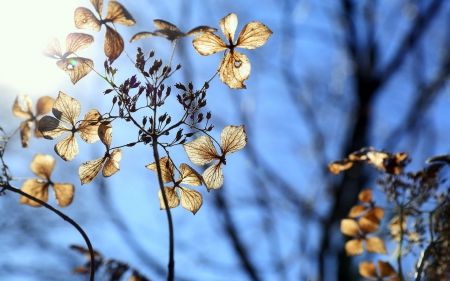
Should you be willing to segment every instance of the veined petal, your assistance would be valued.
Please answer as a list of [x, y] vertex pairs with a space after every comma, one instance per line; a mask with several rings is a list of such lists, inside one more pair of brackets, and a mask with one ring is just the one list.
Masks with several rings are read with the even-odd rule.
[[210, 32], [205, 32], [205, 33], [195, 38], [192, 42], [194, 47], [198, 53], [204, 56], [210, 55], [218, 52], [226, 50], [228, 48], [225, 42], [216, 34], [214, 34]]
[[151, 32], [140, 32], [136, 34], [131, 38], [130, 43], [133, 42], [134, 42], [140, 39], [149, 37], [158, 36], [155, 33]]
[[202, 175], [204, 181], [207, 189], [208, 191], [211, 189], [219, 189], [223, 184], [224, 179], [223, 175], [221, 162], [217, 162], [205, 170]]
[[43, 134], [44, 138], [53, 140], [64, 134], [68, 132], [71, 132], [71, 130], [67, 128], [64, 124], [55, 118], [51, 116], [43, 116], [45, 117], [41, 118], [38, 124], [38, 130]]
[[101, 16], [102, 14], [103, 4], [103, 0], [90, 0], [91, 4], [95, 7], [94, 8], [99, 15]]
[[166, 29], [176, 31], [180, 31], [178, 27], [171, 23], [167, 21], [159, 19], [156, 19], [152, 21], [156, 28], [162, 30]]
[[54, 103], [52, 111], [53, 115], [58, 119], [74, 127], [77, 121], [81, 111], [81, 106], [79, 102], [75, 99], [67, 95], [60, 91], [57, 98]]
[[243, 148], [247, 143], [247, 136], [245, 130], [244, 125], [238, 126], [229, 125], [224, 128], [221, 133], [221, 148], [224, 155], [228, 155], [237, 151]]
[[132, 26], [136, 23], [135, 21], [129, 12], [119, 3], [115, 1], [110, 1], [108, 4], [108, 8], [106, 18], [104, 19], [110, 20], [115, 23], [118, 23], [127, 26]]
[[218, 31], [216, 30], [218, 29], [207, 26], [198, 26], [188, 31], [185, 35], [186, 37], [189, 36], [193, 36], [203, 34], [207, 32], [208, 32], [212, 33]]
[[[47, 202], [48, 198], [48, 184], [49, 183], [34, 179], [27, 179], [22, 186], [21, 190], [26, 193], [42, 201]], [[21, 204], [27, 204], [34, 207], [39, 207], [42, 205], [24, 196], [21, 196], [20, 201]]]
[[89, 59], [85, 58], [77, 57], [71, 57], [64, 60], [61, 60], [57, 61], [57, 66], [68, 74], [71, 79], [71, 83], [75, 84], [81, 79], [84, 77], [93, 69], [94, 65], [93, 61]]
[[[174, 176], [174, 165], [170, 158], [166, 156], [163, 156], [159, 161], [162, 175], [162, 179], [164, 183], [167, 183], [172, 181]], [[146, 169], [147, 168], [153, 171], [157, 172], [156, 162], [146, 165]]]
[[237, 40], [236, 47], [238, 47], [252, 50], [265, 44], [265, 43], [273, 32], [269, 28], [263, 24], [259, 22], [254, 21], [247, 24], [242, 30], [239, 35]]
[[111, 123], [101, 123], [98, 128], [98, 135], [103, 144], [109, 149], [110, 146], [112, 141], [112, 127]]
[[120, 34], [112, 28], [107, 25], [105, 25], [106, 27], [106, 31], [104, 39], [104, 51], [110, 62], [111, 63], [115, 61], [120, 55], [124, 49], [124, 42]]
[[231, 13], [225, 17], [221, 20], [219, 24], [221, 28], [223, 33], [231, 45], [234, 43], [234, 36], [238, 23], [238, 19], [236, 15], [237, 14]]
[[102, 172], [103, 177], [109, 177], [116, 173], [116, 172], [120, 170], [120, 168], [119, 163], [122, 158], [122, 152], [120, 148], [117, 148], [119, 149], [115, 149], [111, 154], [110, 157], [107, 158], [104, 166]]
[[[177, 207], [180, 203], [180, 200], [177, 193], [176, 192], [175, 187], [164, 187], [164, 192], [165, 192], [168, 203], [169, 208], [173, 208]], [[162, 210], [166, 210], [161, 189], [158, 190], [158, 195], [160, 202], [160, 209]]]
[[97, 159], [88, 161], [80, 165], [78, 172], [79, 176], [80, 179], [82, 184], [87, 184], [91, 182], [96, 177], [103, 165], [105, 158], [103, 157]]
[[189, 165], [182, 163], [179, 168], [180, 172], [180, 174], [178, 180], [179, 181], [181, 180], [180, 184], [181, 183], [186, 184], [193, 186], [200, 186], [202, 183], [202, 179], [200, 174], [191, 167]]
[[184, 208], [190, 211], [195, 215], [202, 205], [203, 201], [202, 200], [202, 195], [197, 191], [192, 189], [181, 187], [179, 187], [180, 192], [181, 204]]
[[221, 62], [219, 68], [219, 75], [222, 82], [226, 84], [233, 89], [242, 89], [247, 87], [242, 83], [249, 78], [251, 67], [249, 60], [246, 55], [235, 51], [229, 51], [226, 56]]
[[75, 11], [74, 16], [75, 26], [80, 29], [89, 29], [97, 32], [100, 31], [101, 27], [101, 23], [100, 22], [96, 17], [89, 9], [82, 7], [78, 7]]
[[74, 195], [74, 187], [72, 184], [64, 183], [55, 183], [54, 185], [53, 183], [53, 188], [55, 195], [55, 199], [56, 199], [59, 206], [63, 207], [67, 206], [72, 202]]
[[44, 52], [44, 55], [51, 58], [60, 58], [62, 57], [62, 53], [59, 41], [55, 38], [52, 38], [49, 43], [48, 43]]
[[66, 52], [70, 53], [74, 53], [78, 51], [86, 48], [91, 45], [94, 41], [94, 37], [92, 35], [81, 33], [70, 33], [66, 38]]
[[183, 145], [188, 157], [193, 164], [200, 166], [207, 164], [215, 160], [219, 160], [220, 156], [217, 152], [211, 140], [208, 136], [200, 136], [195, 140]]
[[71, 133], [70, 135], [61, 140], [55, 145], [54, 149], [55, 151], [63, 160], [68, 161], [72, 160], [78, 153], [79, 151], [78, 144], [76, 139], [75, 134]]
[[39, 177], [46, 180], [47, 181], [49, 181], [51, 177], [51, 174], [55, 166], [56, 162], [56, 161], [51, 155], [39, 154], [40, 153], [36, 154], [32, 161], [30, 165], [30, 167], [33, 173]]
[[81, 122], [80, 123], [77, 128], [77, 131], [80, 136], [84, 141], [88, 143], [92, 143], [97, 141], [101, 139], [100, 138], [98, 132], [99, 127], [101, 124], [99, 121], [100, 117], [101, 119], [101, 114], [95, 109], [91, 109], [93, 110], [88, 111]]

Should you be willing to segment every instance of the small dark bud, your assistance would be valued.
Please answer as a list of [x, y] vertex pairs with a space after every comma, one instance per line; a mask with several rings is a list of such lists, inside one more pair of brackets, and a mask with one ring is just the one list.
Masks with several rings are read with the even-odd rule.
[[166, 91], [166, 97], [170, 95], [171, 91], [171, 87], [169, 86]]
[[186, 137], [192, 137], [195, 133], [196, 132], [193, 132], [185, 134]]
[[185, 91], [187, 90], [185, 86], [183, 84], [179, 83], [178, 83], [174, 85], [176, 86], [175, 87], [178, 89]]
[[166, 125], [170, 123], [171, 121], [171, 117], [169, 116], [166, 121]]
[[153, 57], [155, 53], [153, 49], [149, 54], [148, 58], [152, 58]]
[[147, 118], [148, 117], [144, 116], [142, 122], [143, 126], [145, 127], [145, 126], [147, 122]]
[[117, 101], [117, 96], [114, 96], [112, 100], [112, 102], [114, 105]]
[[188, 87], [191, 92], [193, 89], [193, 85], [191, 81], [188, 83]]
[[112, 89], [108, 89], [104, 91], [105, 96], [107, 94], [108, 94], [114, 90]]
[[179, 129], [176, 135], [174, 143], [175, 142], [176, 142], [180, 140], [182, 136], [182, 133], [183, 129]]
[[135, 142], [131, 143], [130, 143], [125, 146], [129, 147], [132, 147], [137, 143]]
[[212, 130], [214, 126], [212, 125], [210, 125], [207, 130], [207, 131], [211, 131]]
[[204, 87], [205, 89], [209, 89], [209, 83], [207, 82], [205, 82]]
[[207, 111], [206, 118], [207, 119], [209, 120], [211, 117], [211, 112], [209, 111], [208, 113]]
[[176, 68], [176, 70], [179, 70], [181, 68], [181, 64], [178, 64]]

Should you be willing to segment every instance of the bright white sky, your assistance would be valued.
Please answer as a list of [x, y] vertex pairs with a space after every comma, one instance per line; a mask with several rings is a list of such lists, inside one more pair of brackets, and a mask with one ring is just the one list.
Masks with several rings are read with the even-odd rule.
[[67, 75], [56, 66], [56, 61], [41, 55], [46, 45], [52, 37], [56, 37], [60, 42], [63, 51], [65, 47], [65, 38], [68, 33], [77, 31], [74, 25], [73, 19], [67, 18], [73, 15], [73, 11], [79, 6], [85, 6], [90, 3], [88, 1], [74, 0], [67, 1], [53, 0], [29, 1], [31, 0], [16, 0], [12, 1], [2, 1], [2, 9], [0, 9], [0, 33], [2, 39], [0, 57], [0, 84], [5, 84], [9, 87], [13, 87], [24, 93], [35, 97], [41, 93], [54, 89], [56, 83], [49, 83], [50, 79], [65, 79], [67, 82]]

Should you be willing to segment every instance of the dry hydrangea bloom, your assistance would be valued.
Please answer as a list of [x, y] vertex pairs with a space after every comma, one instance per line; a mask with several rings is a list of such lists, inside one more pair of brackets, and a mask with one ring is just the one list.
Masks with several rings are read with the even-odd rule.
[[372, 189], [368, 189], [360, 192], [358, 198], [364, 204], [357, 204], [352, 207], [349, 213], [348, 218], [356, 218], [361, 216], [365, 219], [372, 221], [374, 223], [379, 225], [384, 215], [384, 210], [380, 207], [374, 207], [375, 202], [372, 199]]
[[[56, 161], [52, 156], [43, 154], [36, 154], [30, 165], [31, 171], [41, 179], [29, 179], [25, 181], [21, 189], [24, 192], [42, 201], [47, 202], [48, 200], [48, 192], [49, 186], [52, 186], [54, 191], [55, 197], [59, 206], [64, 207], [68, 205], [72, 202], [74, 194], [74, 187], [72, 184], [64, 183], [55, 183], [51, 181], [51, 174], [55, 166]], [[26, 197], [21, 196], [20, 203], [36, 207], [40, 207], [40, 204]]]
[[202, 175], [203, 179], [208, 190], [220, 188], [223, 184], [223, 179], [222, 164], [226, 165], [226, 156], [243, 148], [247, 142], [247, 136], [244, 127], [244, 125], [238, 126], [229, 125], [222, 130], [221, 137], [221, 146], [220, 144], [221, 154], [218, 154], [210, 137], [206, 136], [201, 136], [189, 143], [183, 145], [184, 148], [191, 162], [198, 166], [205, 165], [213, 161], [217, 160], [219, 161], [205, 170]]
[[80, 29], [88, 29], [99, 32], [102, 25], [105, 25], [106, 31], [104, 41], [104, 51], [110, 62], [111, 63], [117, 59], [124, 49], [124, 42], [120, 34], [106, 23], [116, 23], [128, 26], [132, 26], [136, 23], [130, 13], [119, 3], [115, 1], [109, 1], [107, 9], [107, 14], [104, 20], [101, 15], [103, 8], [103, 0], [90, 0], [96, 11], [99, 17], [99, 20], [89, 9], [82, 7], [78, 7], [75, 11], [74, 18], [76, 27]]
[[[98, 129], [100, 122], [98, 122], [101, 117], [100, 113], [95, 109], [89, 111], [84, 117], [84, 118], [76, 128], [81, 110], [81, 105], [77, 100], [61, 92], [60, 91], [58, 97], [55, 101], [52, 110], [52, 112], [55, 117], [49, 116], [44, 116], [39, 122], [38, 129], [46, 139], [55, 139], [64, 134], [69, 133], [69, 135], [57, 143], [54, 148], [56, 153], [65, 161], [70, 161], [79, 153], [78, 144], [75, 135], [76, 131], [85, 142], [92, 143], [99, 140]], [[70, 129], [66, 127], [63, 122], [70, 125]]]
[[52, 39], [43, 54], [51, 58], [58, 59], [57, 64], [58, 67], [66, 72], [70, 77], [73, 84], [77, 83], [81, 79], [89, 73], [93, 69], [94, 65], [93, 61], [89, 59], [75, 56], [76, 57], [68, 57], [78, 51], [83, 49], [91, 45], [94, 40], [93, 36], [87, 34], [79, 33], [70, 33], [66, 39], [66, 51], [64, 54], [62, 53], [59, 41], [55, 38]]
[[186, 33], [181, 32], [178, 27], [166, 21], [157, 19], [153, 21], [154, 25], [159, 29], [153, 32], [140, 32], [134, 35], [130, 41], [130, 42], [134, 42], [140, 39], [148, 37], [157, 36], [165, 37], [167, 39], [171, 41], [179, 39], [179, 38], [191, 36], [206, 32], [216, 32], [218, 29], [207, 26], [199, 26], [192, 29]]
[[34, 136], [38, 138], [43, 136], [38, 130], [38, 118], [40, 115], [47, 114], [51, 109], [54, 103], [54, 99], [50, 97], [46, 96], [41, 97], [38, 101], [36, 107], [36, 114], [33, 113], [32, 108], [32, 102], [29, 96], [20, 94], [22, 95], [18, 95], [13, 106], [13, 113], [16, 117], [20, 117], [27, 118], [27, 120], [23, 121], [20, 126], [20, 133], [22, 145], [24, 147], [28, 147], [28, 142], [30, 137], [31, 125], [35, 124]]
[[[179, 206], [181, 198], [181, 205], [186, 209], [190, 211], [194, 214], [199, 210], [202, 204], [202, 195], [198, 192], [192, 189], [180, 185], [185, 184], [193, 186], [201, 186], [201, 176], [192, 168], [186, 164], [181, 164], [179, 168], [180, 174], [176, 182], [174, 179], [174, 165], [170, 159], [166, 156], [159, 160], [163, 182], [165, 183], [174, 182], [174, 186], [163, 187], [167, 199], [169, 208], [174, 208]], [[161, 210], [165, 209], [165, 206], [161, 189], [159, 189], [158, 195], [160, 202], [160, 208]], [[146, 168], [156, 172], [157, 170], [155, 161], [154, 163], [147, 165]], [[178, 195], [177, 190], [179, 190], [180, 195]]]
[[375, 253], [387, 254], [384, 244], [383, 240], [377, 237], [365, 237], [369, 234], [375, 232], [378, 228], [379, 224], [372, 221], [363, 217], [356, 222], [354, 219], [343, 219], [341, 222], [341, 232], [348, 236], [352, 236], [357, 237], [345, 243], [345, 249], [348, 256], [358, 255], [363, 253], [363, 242], [365, 242], [367, 251]]
[[82, 184], [86, 184], [91, 182], [97, 175], [103, 166], [102, 173], [103, 177], [109, 177], [116, 173], [120, 169], [119, 164], [122, 157], [122, 152], [120, 148], [115, 149], [112, 153], [109, 153], [112, 140], [112, 128], [111, 124], [107, 124], [103, 123], [98, 128], [98, 134], [106, 149], [105, 155], [103, 157], [83, 163], [79, 168], [79, 177]]
[[207, 32], [197, 37], [193, 41], [193, 45], [199, 54], [206, 56], [222, 51], [229, 50], [220, 63], [219, 68], [219, 75], [222, 82], [226, 84], [231, 88], [235, 89], [246, 88], [243, 82], [250, 76], [251, 66], [249, 60], [246, 55], [235, 51], [235, 48], [243, 48], [252, 50], [265, 44], [265, 43], [273, 32], [263, 24], [255, 21], [251, 22], [244, 26], [238, 37], [236, 43], [234, 43], [234, 37], [238, 22], [237, 14], [231, 13], [222, 19], [219, 24], [228, 42], [228, 44], [223, 41], [219, 36], [210, 32]]
[[363, 277], [370, 278], [374, 278], [371, 280], [386, 281], [399, 281], [400, 279], [397, 274], [395, 270], [388, 262], [378, 261], [378, 265], [379, 273], [377, 272], [375, 264], [371, 262], [361, 262], [359, 266], [359, 272]]

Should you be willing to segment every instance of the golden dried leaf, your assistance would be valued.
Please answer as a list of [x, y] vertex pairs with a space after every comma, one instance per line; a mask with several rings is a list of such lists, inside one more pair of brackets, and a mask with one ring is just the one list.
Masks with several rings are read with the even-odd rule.
[[193, 36], [209, 32], [212, 33], [218, 31], [216, 30], [218, 29], [207, 26], [198, 26], [188, 31], [185, 35], [186, 37], [189, 36]]
[[95, 109], [91, 109], [93, 110], [88, 111], [81, 122], [80, 123], [77, 128], [77, 131], [82, 139], [86, 142], [88, 143], [92, 143], [98, 141], [100, 138], [98, 133], [99, 127], [102, 124], [98, 121], [101, 119], [101, 114]]
[[19, 117], [27, 118], [31, 118], [33, 117], [32, 108], [32, 103], [31, 99], [28, 95], [20, 94], [19, 94], [16, 99], [13, 106], [13, 112], [14, 116]]
[[372, 198], [372, 191], [371, 189], [367, 189], [362, 191], [361, 191], [358, 196], [359, 201], [366, 203], [370, 203]]
[[237, 14], [231, 13], [220, 20], [219, 24], [223, 33], [227, 39], [231, 44], [234, 42], [234, 36], [238, 23], [238, 19], [236, 15]]
[[220, 155], [217, 152], [211, 140], [208, 136], [200, 136], [195, 140], [183, 145], [188, 157], [192, 163], [198, 166], [205, 165], [215, 160], [220, 159]]
[[171, 23], [164, 20], [156, 19], [152, 21], [155, 26], [156, 27], [161, 30], [167, 30], [180, 31], [178, 27], [177, 27]]
[[101, 27], [101, 23], [96, 17], [89, 9], [82, 7], [78, 7], [75, 11], [74, 16], [75, 26], [80, 29], [89, 29], [97, 32], [100, 31]]
[[222, 82], [226, 84], [233, 89], [244, 89], [247, 87], [242, 83], [248, 79], [251, 70], [251, 66], [247, 56], [243, 54], [236, 51], [230, 51], [221, 62], [219, 69], [219, 75]]
[[181, 200], [181, 205], [186, 209], [190, 211], [195, 215], [202, 205], [202, 195], [198, 192], [192, 189], [181, 187], [179, 187]]
[[[160, 166], [162, 175], [162, 179], [164, 183], [172, 182], [174, 175], [174, 165], [170, 158], [166, 156], [165, 156], [159, 160], [160, 162]], [[148, 165], [145, 167], [151, 170], [157, 172], [156, 162], [153, 163]]]
[[370, 238], [366, 238], [366, 247], [367, 251], [375, 253], [383, 254], [387, 254], [384, 243], [382, 239], [378, 237], [368, 237]]
[[[108, 8], [107, 12], [106, 19], [115, 23], [121, 24], [127, 26], [132, 26], [136, 23], [130, 13], [119, 3], [115, 1], [110, 1], [108, 4]], [[101, 11], [98, 11], [99, 15], [101, 14]]]
[[364, 215], [364, 219], [365, 218], [374, 222], [378, 224], [380, 223], [384, 215], [384, 210], [380, 207], [375, 207], [371, 209]]
[[98, 128], [98, 135], [103, 144], [109, 149], [112, 141], [112, 128], [111, 123], [101, 123]]
[[30, 164], [31, 171], [36, 175], [41, 178], [47, 181], [49, 181], [53, 170], [55, 166], [56, 162], [56, 161], [52, 156], [38, 153], [35, 156]]
[[78, 172], [80, 180], [81, 180], [81, 184], [87, 184], [93, 181], [93, 179], [97, 176], [103, 165], [105, 158], [103, 157], [100, 158], [88, 161], [80, 165]]
[[369, 277], [374, 277], [374, 278], [378, 277], [375, 265], [371, 262], [361, 262], [359, 265], [359, 273], [364, 277], [371, 278]]
[[55, 100], [52, 98], [48, 96], [42, 96], [38, 101], [36, 107], [36, 116], [37, 116], [49, 113], [51, 110], [53, 106]]
[[243, 148], [247, 143], [247, 136], [245, 130], [244, 125], [238, 126], [229, 125], [224, 128], [221, 133], [221, 148], [222, 152], [225, 156], [235, 152]]
[[247, 24], [242, 30], [239, 35], [236, 43], [236, 47], [244, 48], [251, 50], [264, 45], [273, 32], [269, 28], [263, 24], [259, 22], [254, 21]]
[[211, 189], [216, 189], [220, 188], [223, 184], [224, 178], [222, 170], [222, 164], [220, 161], [209, 167], [203, 172], [202, 176], [208, 191]]
[[348, 236], [359, 236], [360, 232], [359, 231], [359, 227], [357, 223], [354, 219], [342, 219], [340, 228], [342, 233]]
[[116, 172], [120, 170], [120, 168], [119, 163], [122, 158], [122, 152], [120, 148], [118, 148], [113, 151], [109, 157], [107, 157], [105, 164], [103, 168], [102, 173], [103, 177], [109, 177], [116, 173]]
[[363, 253], [363, 239], [361, 238], [357, 238], [346, 242], [344, 247], [347, 255], [350, 256], [359, 255]]
[[354, 205], [349, 212], [348, 217], [351, 218], [355, 218], [361, 215], [367, 210], [367, 208], [366, 206], [358, 205]]
[[140, 32], [136, 34], [131, 38], [130, 43], [134, 42], [140, 39], [154, 36], [158, 36], [155, 33], [151, 32]]
[[[175, 187], [164, 187], [164, 189], [168, 203], [169, 208], [173, 208], [177, 207], [180, 203], [180, 200], [177, 193], [176, 192]], [[160, 202], [160, 209], [162, 210], [166, 210], [162, 194], [161, 189], [159, 189], [158, 194], [158, 195]]]
[[70, 161], [77, 155], [79, 151], [78, 144], [76, 139], [75, 134], [71, 133], [66, 137], [61, 140], [55, 145], [54, 149], [57, 154], [64, 160], [66, 161]]
[[60, 69], [65, 71], [69, 76], [71, 79], [71, 83], [75, 84], [81, 79], [87, 75], [93, 68], [94, 64], [92, 60], [86, 58], [82, 58], [78, 57], [79, 58], [68, 58], [65, 60], [61, 60], [57, 61], [57, 65]]
[[348, 159], [344, 159], [344, 160], [337, 161], [331, 162], [333, 163], [328, 164], [328, 168], [332, 173], [336, 175], [340, 173], [340, 172], [348, 169], [352, 167], [353, 163], [354, 162]]
[[53, 140], [64, 134], [68, 132], [71, 132], [71, 130], [67, 128], [64, 124], [55, 118], [51, 116], [45, 116], [39, 121], [38, 126], [38, 130], [43, 134], [44, 138]]
[[367, 234], [375, 232], [377, 229], [378, 231], [379, 223], [377, 222], [375, 222], [366, 218], [367, 217], [362, 217], [358, 220], [358, 224], [360, 229], [363, 234]]
[[193, 186], [200, 186], [202, 183], [202, 178], [199, 173], [189, 166], [189, 165], [182, 163], [179, 168], [180, 172], [180, 174], [178, 180], [180, 183], [187, 184]]
[[378, 261], [378, 266], [380, 273], [380, 277], [392, 277], [397, 275], [397, 273], [393, 267], [387, 262], [382, 261]]
[[[27, 179], [22, 186], [21, 190], [26, 193], [42, 201], [46, 202], [48, 199], [48, 190], [49, 184], [50, 183], [41, 181], [34, 179]], [[39, 207], [42, 205], [24, 196], [21, 196], [20, 201], [21, 204], [27, 204], [34, 207]]]
[[58, 119], [74, 127], [77, 121], [81, 111], [81, 106], [79, 102], [75, 99], [67, 95], [60, 91], [57, 98], [54, 103], [52, 111], [53, 115]]
[[70, 33], [66, 38], [66, 53], [73, 53], [86, 48], [91, 45], [94, 41], [94, 37], [92, 35], [81, 33]]
[[218, 52], [226, 50], [228, 48], [226, 43], [219, 37], [221, 36], [208, 32], [205, 33], [195, 38], [192, 42], [194, 47], [198, 53], [204, 56], [210, 55]]
[[55, 193], [55, 197], [59, 206], [63, 207], [67, 206], [72, 202], [74, 195], [74, 187], [72, 184], [62, 183], [56, 183], [54, 184], [53, 185], [53, 189]]
[[112, 28], [107, 25], [105, 25], [106, 27], [106, 31], [104, 41], [104, 51], [110, 62], [111, 63], [115, 61], [120, 55], [124, 49], [124, 42], [120, 34]]

